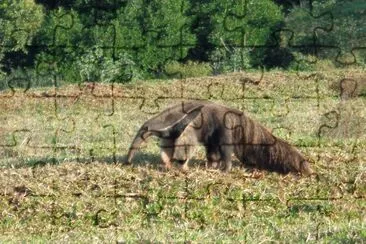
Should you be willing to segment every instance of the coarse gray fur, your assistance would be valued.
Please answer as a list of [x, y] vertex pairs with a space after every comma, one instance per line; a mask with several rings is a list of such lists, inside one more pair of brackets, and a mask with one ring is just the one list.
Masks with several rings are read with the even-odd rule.
[[247, 165], [251, 165], [260, 169], [264, 169], [281, 173], [297, 172], [306, 175], [313, 173], [308, 161], [291, 145], [285, 141], [272, 135], [266, 128], [251, 119], [244, 113], [239, 110], [227, 107], [226, 106], [206, 101], [188, 101], [168, 108], [144, 123], [140, 129], [131, 145], [127, 158], [127, 162], [131, 162], [134, 154], [146, 140], [149, 137], [153, 135], [161, 138], [161, 157], [167, 168], [170, 168], [172, 160], [184, 161], [183, 169], [188, 169], [188, 161], [192, 156], [194, 149], [198, 144], [202, 144], [206, 148], [207, 165], [220, 165], [223, 171], [230, 171], [232, 164], [232, 154], [235, 154], [238, 159], [243, 163]]

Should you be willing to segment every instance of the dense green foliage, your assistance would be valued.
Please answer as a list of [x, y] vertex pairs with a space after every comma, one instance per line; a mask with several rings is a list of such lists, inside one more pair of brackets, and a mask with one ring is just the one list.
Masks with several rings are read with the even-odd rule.
[[312, 69], [313, 66], [301, 62], [316, 59], [326, 59], [338, 65], [364, 64], [365, 28], [363, 24], [365, 20], [365, 3], [360, 0], [349, 2], [334, 0], [312, 1], [311, 7], [304, 1], [243, 0], [239, 1], [226, 0], [222, 1], [164, 0], [95, 1], [87, 0], [64, 1], [34, 0], [5, 0], [0, 3], [0, 75], [19, 78], [30, 79], [38, 85], [48, 85], [59, 81], [74, 82], [86, 81], [125, 82], [142, 78], [162, 78], [172, 75], [165, 69], [178, 62], [183, 65], [175, 65], [173, 76], [185, 76], [190, 73], [197, 75], [197, 71], [186, 71], [193, 65], [184, 65], [189, 61], [196, 63], [206, 62], [213, 74], [256, 68], [277, 68]]
[[[31, 44], [32, 39], [40, 28], [44, 17], [44, 14], [40, 5], [35, 4], [33, 0], [23, 1], [4, 0], [0, 2], [0, 64], [0, 68], [3, 68], [3, 64], [8, 62], [7, 61], [6, 53], [16, 58], [19, 53], [28, 53], [27, 45]], [[18, 64], [8, 63], [8, 66], [15, 66]], [[2, 69], [0, 69], [0, 79], [3, 74]]]
[[291, 44], [294, 46], [306, 46], [300, 50], [304, 53], [311, 54], [322, 59], [327, 59], [334, 60], [336, 65], [347, 65], [355, 63], [361, 64], [365, 64], [366, 58], [365, 52], [366, 42], [366, 28], [365, 24], [366, 20], [366, 2], [362, 0], [348, 1], [339, 1], [333, 0], [316, 2], [312, 13], [307, 6], [300, 6], [293, 8], [287, 17], [285, 22], [287, 27], [292, 30], [296, 30]]

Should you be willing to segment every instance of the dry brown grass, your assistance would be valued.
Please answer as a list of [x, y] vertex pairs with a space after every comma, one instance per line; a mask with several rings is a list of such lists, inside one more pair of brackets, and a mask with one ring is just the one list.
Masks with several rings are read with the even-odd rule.
[[[0, 168], [0, 240], [41, 242], [52, 241], [72, 242], [155, 241], [177, 242], [187, 240], [198, 242], [259, 242], [270, 241], [293, 242], [317, 241], [328, 242], [364, 242], [366, 238], [365, 226], [366, 220], [366, 172], [365, 97], [356, 97], [346, 101], [341, 99], [337, 91], [329, 89], [330, 85], [347, 77], [351, 79], [356, 71], [335, 71], [321, 74], [312, 79], [306, 74], [274, 72], [264, 74], [254, 73], [158, 82], [139, 82], [129, 85], [96, 85], [88, 84], [61, 87], [57, 90], [58, 98], [53, 97], [54, 89], [41, 89], [33, 88], [25, 94], [19, 91], [12, 95], [9, 91], [0, 93]], [[237, 164], [232, 173], [226, 174], [204, 168], [204, 152], [199, 150], [191, 171], [185, 174], [176, 169], [166, 172], [160, 168], [157, 141], [153, 140], [137, 155], [134, 166], [124, 166], [122, 162], [134, 134], [143, 121], [169, 104], [177, 101], [179, 97], [183, 98], [210, 99], [247, 111], [250, 115], [272, 129], [275, 134], [299, 146], [300, 150], [311, 160], [318, 177], [300, 178], [265, 172], [253, 172]], [[260, 80], [259, 84], [246, 83], [244, 88], [242, 82], [251, 78], [254, 82]]]

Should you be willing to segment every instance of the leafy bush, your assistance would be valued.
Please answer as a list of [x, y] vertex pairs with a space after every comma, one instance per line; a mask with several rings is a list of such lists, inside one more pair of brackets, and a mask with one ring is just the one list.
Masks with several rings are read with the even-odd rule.
[[76, 61], [76, 66], [79, 71], [80, 76], [82, 81], [86, 81], [115, 82], [119, 82], [123, 83], [136, 79], [141, 78], [138, 69], [133, 61], [129, 55], [125, 53], [120, 53], [116, 60], [113, 60], [112, 57], [105, 55], [102, 49], [98, 47], [95, 47], [87, 52]]
[[289, 64], [288, 68], [292, 70], [301, 71], [330, 71], [336, 68], [336, 64], [331, 60], [327, 59], [322, 59], [315, 57], [317, 56], [310, 55], [306, 55], [299, 52], [293, 52], [292, 54], [294, 58], [294, 60]]
[[174, 61], [165, 65], [165, 71], [168, 76], [180, 78], [196, 77], [205, 76], [212, 74], [212, 70], [211, 66], [207, 63], [201, 63], [190, 61], [189, 61], [185, 64], [180, 63], [176, 61]]
[[227, 49], [223, 48], [217, 48], [211, 52], [210, 57], [213, 69], [213, 73], [216, 74], [224, 73], [241, 71], [252, 67], [250, 57], [250, 50], [246, 49], [238, 48], [232, 48], [232, 50]]
[[33, 87], [37, 87], [54, 86], [54, 81], [52, 76], [51, 75], [45, 76], [42, 74], [37, 74], [36, 70], [29, 68], [24, 68], [16, 67], [18, 68], [11, 69], [11, 70], [7, 76], [2, 80], [0, 80], [0, 90], [13, 89], [20, 89], [24, 91], [26, 91], [31, 88]]
[[28, 51], [27, 45], [31, 44], [33, 38], [38, 31], [44, 18], [44, 13], [42, 8], [40, 5], [36, 4], [34, 0], [21, 1], [7, 0], [2, 0], [0, 4], [0, 77], [4, 77], [5, 73], [1, 69], [5, 67], [7, 71], [19, 65], [20, 61], [19, 59], [14, 62], [12, 55], [8, 55], [5, 60], [5, 55], [13, 52], [18, 54], [22, 53], [26, 54]]
[[[364, 0], [345, 1], [335, 0], [314, 1], [307, 5], [304, 0], [299, 4], [290, 5], [284, 1], [258, 0], [235, 1], [229, 0], [196, 1], [190, 0], [162, 0], [102, 1], [98, 5], [106, 8], [97, 10], [93, 0], [72, 0], [62, 1], [32, 0], [20, 1], [2, 0], [0, 4], [0, 79], [5, 79], [9, 73], [20, 73], [16, 70], [33, 68], [36, 79], [32, 84], [46, 85], [61, 82], [75, 83], [86, 80], [109, 82], [127, 82], [134, 79], [163, 77], [166, 71], [168, 76], [189, 77], [245, 70], [258, 67], [303, 70], [321, 70], [354, 65], [365, 66], [366, 58], [363, 47], [365, 42], [365, 16], [364, 11], [366, 4]], [[192, 60], [184, 64], [177, 63]], [[331, 13], [334, 18], [329, 15], [322, 13]]]
[[336, 66], [332, 60], [328, 59], [320, 59], [316, 61], [315, 66], [315, 70], [320, 71], [330, 71], [335, 69], [336, 67]]
[[187, 54], [189, 47], [184, 47], [185, 42], [194, 44], [194, 37], [190, 32], [188, 23], [189, 19], [185, 14], [190, 5], [170, 0], [155, 0], [151, 1], [138, 0], [123, 2], [113, 2], [111, 12], [101, 14], [96, 22], [95, 15], [90, 14], [93, 8], [88, 9], [88, 4], [84, 7], [80, 0], [65, 6], [61, 2], [58, 8], [52, 7], [48, 14], [35, 43], [49, 47], [36, 54], [39, 63], [56, 63], [59, 77], [68, 82], [77, 82], [85, 80], [109, 82], [127, 82], [133, 79], [146, 78], [151, 78], [162, 70], [168, 60], [182, 60]]
[[279, 46], [280, 47], [272, 48], [268, 48], [265, 53], [261, 53], [263, 56], [263, 65], [267, 68], [280, 68], [287, 69], [294, 61], [295, 56], [294, 55], [288, 48]]
[[7, 0], [3, 0], [0, 4], [0, 12], [1, 16], [0, 21], [0, 32], [2, 48], [1, 51], [14, 51], [21, 50], [27, 52], [26, 45], [31, 43], [33, 37], [37, 32], [43, 20], [44, 16], [42, 7], [34, 2], [34, 0], [20, 1]]
[[267, 42], [275, 28], [283, 19], [283, 15], [279, 6], [272, 1], [268, 0], [262, 0], [256, 1], [252, 0], [242, 1], [232, 1], [226, 0], [224, 1], [214, 1], [215, 7], [212, 7], [213, 11], [211, 16], [212, 30], [208, 38], [211, 45], [217, 48], [210, 53], [210, 61], [223, 64], [221, 70], [232, 71], [243, 70], [252, 67], [261, 66], [263, 61], [263, 55], [266, 49]]
[[314, 71], [315, 69], [315, 67], [316, 57], [310, 55], [306, 55], [299, 52], [293, 52], [292, 55], [294, 56], [294, 60], [289, 64], [289, 69], [299, 71]]
[[191, 33], [190, 26], [190, 17], [186, 15], [190, 6], [189, 1], [185, 0], [180, 1], [170, 0], [152, 0], [150, 1], [140, 0], [128, 1], [125, 7], [120, 8], [117, 14], [117, 18], [113, 22], [116, 32], [116, 47], [123, 47], [116, 50], [117, 52], [128, 52], [136, 64], [139, 64], [147, 76], [161, 72], [168, 61], [183, 60], [187, 55], [189, 47], [195, 45], [195, 36]]
[[[356, 51], [356, 61], [348, 55], [348, 59], [346, 54], [350, 54], [352, 50], [363, 46], [366, 41], [366, 37], [364, 34], [366, 31], [365, 23], [366, 19], [364, 11], [366, 4], [364, 0], [347, 1], [331, 0], [324, 1], [314, 1], [313, 4], [312, 12], [309, 11], [309, 6], [297, 6], [291, 10], [285, 21], [287, 29], [296, 30], [292, 42], [293, 45], [302, 47], [299, 51], [305, 54], [314, 54], [314, 37], [316, 37], [316, 44], [320, 45], [317, 51], [317, 59], [328, 59], [333, 61], [336, 65], [341, 66], [349, 65], [355, 63], [363, 65], [366, 60], [365, 56]], [[329, 48], [320, 47], [325, 46]]]

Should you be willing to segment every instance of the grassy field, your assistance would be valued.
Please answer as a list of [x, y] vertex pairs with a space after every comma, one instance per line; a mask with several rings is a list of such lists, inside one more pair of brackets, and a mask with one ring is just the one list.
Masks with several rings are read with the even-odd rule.
[[[62, 86], [55, 88], [31, 88], [26, 91], [8, 89], [0, 93], [0, 242], [30, 241], [35, 242], [131, 242], [135, 241], [194, 242], [232, 242], [236, 241], [252, 243], [277, 242], [366, 242], [366, 97], [358, 95], [365, 91], [365, 72], [358, 70], [339, 70], [314, 75], [278, 72], [258, 73], [240, 73], [223, 76], [164, 81], [143, 81], [128, 85], [88, 84]], [[238, 108], [271, 129], [273, 133], [297, 146], [310, 161], [318, 176], [302, 178], [292, 175], [285, 176], [267, 172], [256, 173], [235, 162], [233, 171], [227, 174], [204, 168], [205, 156], [201, 147], [196, 154], [189, 173], [182, 173], [177, 166], [171, 171], [164, 171], [160, 162], [158, 140], [151, 140], [136, 157], [134, 165], [123, 165], [123, 160], [135, 133], [144, 121], [170, 104], [183, 99], [207, 99]]]

